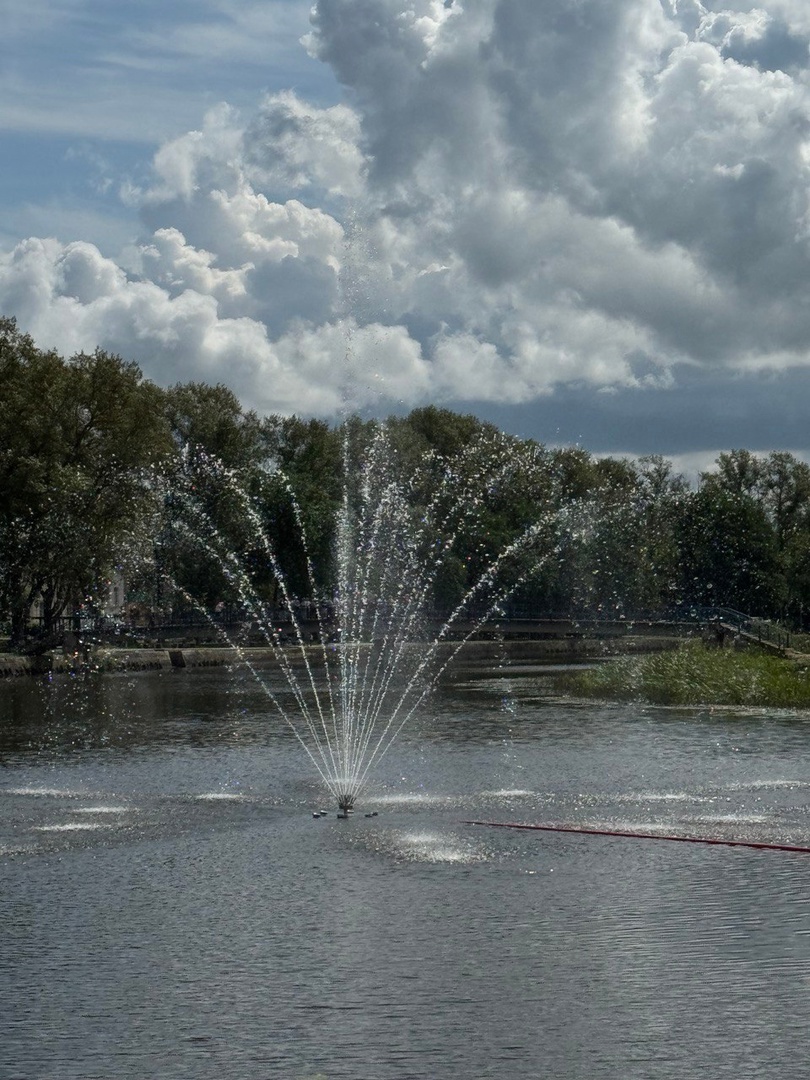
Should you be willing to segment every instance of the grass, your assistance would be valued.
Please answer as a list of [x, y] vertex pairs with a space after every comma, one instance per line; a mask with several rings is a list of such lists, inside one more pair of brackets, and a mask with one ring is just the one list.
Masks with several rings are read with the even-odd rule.
[[618, 658], [601, 666], [568, 676], [559, 687], [569, 693], [602, 700], [647, 702], [651, 704], [765, 706], [784, 708], [810, 707], [810, 672], [787, 660], [751, 651], [709, 648], [700, 643], [689, 643], [674, 651], [649, 655]]

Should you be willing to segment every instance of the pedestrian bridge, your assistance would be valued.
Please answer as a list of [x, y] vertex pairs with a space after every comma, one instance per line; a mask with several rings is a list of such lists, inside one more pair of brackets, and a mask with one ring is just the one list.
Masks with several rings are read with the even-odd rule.
[[[729, 608], [714, 606], [686, 606], [655, 611], [623, 612], [603, 610], [557, 613], [517, 606], [507, 606], [495, 616], [486, 617], [486, 612], [471, 611], [468, 616], [454, 621], [446, 639], [457, 640], [471, 636], [482, 638], [518, 638], [551, 639], [584, 638], [606, 639], [630, 636], [687, 636], [701, 633], [721, 646], [736, 640], [743, 640], [780, 653], [790, 650], [791, 634], [777, 623]], [[316, 617], [297, 616], [304, 635], [317, 634], [321, 625], [327, 633], [333, 628], [331, 612], [319, 623]], [[429, 633], [438, 634], [444, 625], [446, 615], [434, 612], [427, 615], [426, 626]], [[293, 622], [288, 612], [279, 611], [274, 622], [283, 634]]]
[[[701, 634], [721, 647], [734, 641], [746, 641], [782, 655], [791, 652], [791, 634], [777, 623], [723, 607], [680, 607], [655, 611], [623, 612], [602, 610], [556, 613], [516, 606], [507, 606], [495, 616], [486, 617], [486, 612], [472, 611], [469, 616], [455, 621], [445, 637], [448, 641], [471, 637], [482, 639], [606, 639], [628, 637], [668, 637]], [[245, 643], [252, 640], [251, 619], [234, 609], [205, 616], [190, 613], [181, 619], [153, 620], [149, 626], [130, 625], [118, 620], [112, 627], [103, 618], [77, 631], [70, 623], [56, 629], [84, 639], [115, 640], [124, 637], [165, 642], [191, 639], [200, 644], [231, 639]], [[319, 613], [311, 605], [296, 612], [296, 620], [305, 641], [315, 640], [322, 634], [332, 639], [337, 630], [331, 608], [324, 606]], [[280, 608], [268, 613], [270, 622], [283, 640], [295, 641], [296, 636], [290, 611]], [[426, 636], [437, 635], [443, 627], [446, 616], [435, 612], [427, 615], [424, 625]]]

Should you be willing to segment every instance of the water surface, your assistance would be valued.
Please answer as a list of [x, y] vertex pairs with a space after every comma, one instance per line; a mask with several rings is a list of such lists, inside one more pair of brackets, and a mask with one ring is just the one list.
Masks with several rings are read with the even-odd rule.
[[528, 821], [810, 844], [808, 714], [648, 709], [553, 702], [539, 679], [498, 674], [445, 687], [384, 760], [375, 786], [350, 821], [311, 817], [325, 799], [306, 756], [251, 682], [219, 670], [0, 684], [0, 1079], [5, 1080], [177, 1080], [481, 1078], [639, 1078], [805, 1077], [810, 967], [810, 856], [654, 841], [488, 829], [461, 824], [466, 819]]

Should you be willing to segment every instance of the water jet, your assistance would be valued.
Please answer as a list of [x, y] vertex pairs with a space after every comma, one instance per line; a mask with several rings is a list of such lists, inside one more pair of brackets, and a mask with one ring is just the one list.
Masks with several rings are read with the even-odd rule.
[[[502, 606], [544, 561], [555, 554], [555, 515], [538, 503], [536, 521], [519, 526], [500, 548], [479, 542], [476, 576], [467, 576], [442, 611], [436, 611], [436, 583], [447, 570], [461, 564], [456, 550], [477, 531], [485, 536], [488, 499], [499, 497], [522, 466], [515, 444], [505, 436], [486, 436], [449, 460], [426, 452], [409, 471], [400, 468], [388, 425], [379, 425], [360, 452], [344, 440], [343, 495], [335, 520], [334, 571], [328, 594], [311, 558], [303, 514], [291, 488], [287, 490], [303, 553], [309, 596], [296, 595], [266, 529], [260, 506], [241, 486], [235, 474], [209, 458], [189, 457], [184, 485], [172, 505], [179, 508], [179, 525], [216, 562], [235, 593], [246, 625], [261, 638], [281, 678], [281, 686], [257, 668], [243, 643], [233, 639], [213, 617], [212, 625], [259, 682], [270, 703], [297, 737], [343, 817], [352, 814], [359, 795], [403, 727], [422, 711], [427, 696], [464, 645], [498, 614]], [[213, 480], [240, 509], [254, 548], [249, 559], [243, 558], [217, 529], [196, 492], [211, 490]], [[258, 555], [274, 583], [272, 605], [255, 571]]]

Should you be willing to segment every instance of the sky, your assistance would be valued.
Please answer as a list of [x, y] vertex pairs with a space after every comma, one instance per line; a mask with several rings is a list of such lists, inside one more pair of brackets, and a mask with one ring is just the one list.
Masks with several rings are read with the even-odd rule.
[[38, 344], [68, 355], [101, 347], [139, 363], [145, 375], [164, 386], [192, 380], [228, 384], [247, 408], [334, 420], [348, 409], [381, 416], [430, 403], [485, 418], [518, 435], [613, 455], [662, 454], [686, 471], [707, 466], [722, 449], [789, 450], [810, 461], [810, 5], [804, 0], [706, 2], [695, 0], [315, 0], [16, 0], [3, 0], [0, 91], [0, 314], [13, 316]]

